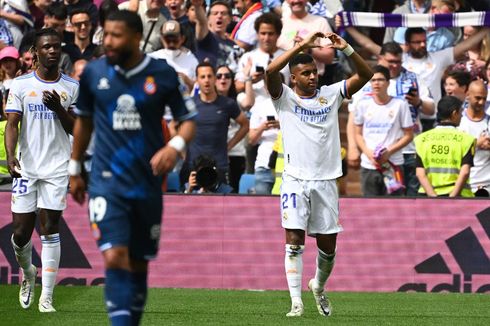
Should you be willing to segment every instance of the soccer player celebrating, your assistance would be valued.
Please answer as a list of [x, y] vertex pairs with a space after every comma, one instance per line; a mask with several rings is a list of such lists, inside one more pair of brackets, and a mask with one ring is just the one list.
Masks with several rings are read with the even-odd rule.
[[[366, 62], [340, 37], [333, 33], [322, 34], [318, 32], [310, 35], [270, 63], [266, 72], [266, 84], [278, 114], [283, 135], [284, 155], [285, 164], [281, 192], [281, 206], [282, 224], [286, 232], [286, 241], [285, 270], [293, 308], [286, 316], [292, 317], [301, 316], [304, 311], [301, 295], [302, 257], [305, 241], [305, 233], [316, 238], [318, 248], [317, 265], [315, 277], [309, 281], [309, 287], [313, 293], [319, 313], [324, 316], [330, 316], [332, 308], [324, 292], [324, 286], [333, 268], [336, 254], [336, 241], [337, 233], [342, 231], [338, 216], [338, 192], [335, 180], [342, 175], [338, 114], [343, 98], [348, 98], [370, 80], [373, 74]], [[318, 71], [313, 59], [307, 52], [318, 46], [316, 41], [321, 38], [329, 38], [333, 48], [341, 50], [352, 59], [358, 72], [350, 78], [329, 86], [323, 86], [318, 90]], [[293, 90], [282, 83], [279, 71], [289, 62]]]
[[[80, 81], [80, 100], [77, 104], [72, 157], [69, 163], [70, 191], [74, 199], [82, 205], [84, 199], [85, 183], [80, 175], [82, 155], [87, 147], [93, 129], [95, 133], [94, 151], [89, 190], [89, 211], [92, 230], [103, 257], [106, 272], [105, 301], [112, 325], [138, 325], [143, 312], [147, 295], [147, 283], [148, 261], [156, 256], [158, 250], [162, 212], [161, 175], [174, 167], [179, 152], [184, 151], [186, 144], [192, 139], [195, 129], [193, 118], [196, 113], [192, 101], [181, 94], [182, 86], [179, 82], [177, 74], [164, 60], [153, 59], [141, 52], [139, 46], [143, 31], [142, 21], [136, 13], [124, 10], [111, 13], [105, 21], [103, 45], [107, 57], [89, 63], [82, 74]], [[178, 134], [164, 145], [161, 123], [166, 104], [170, 107], [174, 117], [179, 123]]]
[[68, 182], [67, 170], [71, 147], [68, 133], [72, 132], [74, 117], [70, 114], [78, 96], [79, 83], [59, 72], [58, 66], [61, 54], [61, 40], [59, 35], [54, 29], [42, 29], [36, 33], [34, 43], [37, 68], [31, 73], [15, 78], [12, 83], [6, 107], [7, 119], [5, 142], [9, 172], [13, 178], [11, 207], [13, 218], [13, 229], [12, 244], [23, 275], [19, 298], [21, 306], [26, 309], [30, 307], [34, 299], [34, 291], [37, 269], [32, 263], [32, 244], [30, 240], [35, 225], [36, 215], [40, 217], [42, 249], [41, 253], [42, 269], [42, 290], [38, 306], [40, 312], [55, 312], [52, 296], [60, 260], [59, 220], [66, 205], [66, 197]]

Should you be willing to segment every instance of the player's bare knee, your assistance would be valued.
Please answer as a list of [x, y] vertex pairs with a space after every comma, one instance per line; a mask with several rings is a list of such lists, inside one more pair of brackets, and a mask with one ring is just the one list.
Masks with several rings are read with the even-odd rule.
[[286, 249], [286, 254], [291, 258], [296, 257], [302, 254], [303, 254], [305, 245], [298, 245], [286, 244], [285, 251]]
[[129, 269], [129, 256], [127, 247], [116, 247], [107, 250], [103, 252], [103, 255], [106, 269]]

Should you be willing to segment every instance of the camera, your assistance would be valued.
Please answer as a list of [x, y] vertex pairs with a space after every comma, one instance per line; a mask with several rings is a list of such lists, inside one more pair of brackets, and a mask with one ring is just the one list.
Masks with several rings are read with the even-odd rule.
[[194, 169], [196, 172], [196, 181], [198, 186], [211, 191], [217, 187], [218, 183], [218, 175], [215, 161], [210, 157], [206, 155], [200, 155], [195, 159], [194, 164]]

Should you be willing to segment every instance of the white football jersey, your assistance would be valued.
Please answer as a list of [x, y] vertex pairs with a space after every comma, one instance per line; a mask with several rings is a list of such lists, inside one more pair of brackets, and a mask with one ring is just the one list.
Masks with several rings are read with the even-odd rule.
[[67, 110], [75, 105], [78, 96], [79, 86], [78, 82], [62, 73], [57, 81], [50, 82], [40, 79], [33, 71], [31, 73], [15, 78], [11, 86], [5, 112], [22, 114], [18, 143], [17, 154], [21, 167], [21, 173], [23, 177], [40, 179], [66, 176], [68, 163], [71, 151], [69, 136], [64, 129], [56, 113], [47, 108], [42, 102], [43, 92], [55, 90], [60, 96], [62, 106]]
[[303, 98], [298, 95], [290, 88], [283, 84], [282, 93], [278, 99], [272, 100], [278, 114], [282, 133], [284, 152], [284, 172], [296, 178], [306, 180], [331, 180], [342, 176], [341, 159], [341, 149], [338, 116], [338, 111], [346, 93], [346, 84], [345, 80], [329, 86], [322, 86], [313, 97]]

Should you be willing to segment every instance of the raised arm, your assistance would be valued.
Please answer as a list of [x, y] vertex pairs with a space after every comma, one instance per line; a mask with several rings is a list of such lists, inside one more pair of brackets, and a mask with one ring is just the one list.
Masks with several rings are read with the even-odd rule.
[[363, 34], [353, 27], [347, 27], [346, 30], [349, 34], [356, 42], [358, 44], [363, 46], [361, 47], [367, 50], [371, 53], [375, 55], [379, 55], [381, 51], [381, 46], [377, 44], [364, 34]]
[[203, 6], [203, 0], [191, 0], [192, 5], [194, 6], [196, 18], [197, 22], [195, 27], [196, 31], [195, 35], [197, 40], [200, 41], [205, 38], [208, 33], [209, 33], [208, 22]]
[[347, 90], [347, 94], [345, 94], [348, 98], [359, 90], [372, 78], [373, 74], [372, 70], [369, 66], [360, 55], [356, 53], [350, 45], [341, 37], [334, 33], [330, 33], [326, 35], [332, 43], [332, 47], [339, 50], [343, 51], [354, 63], [357, 73], [350, 77], [346, 82]]
[[471, 36], [467, 39], [457, 44], [453, 49], [454, 58], [457, 59], [461, 57], [466, 51], [473, 48], [480, 43], [487, 34], [490, 33], [490, 28], [486, 27], [484, 27], [479, 31], [475, 34]]

